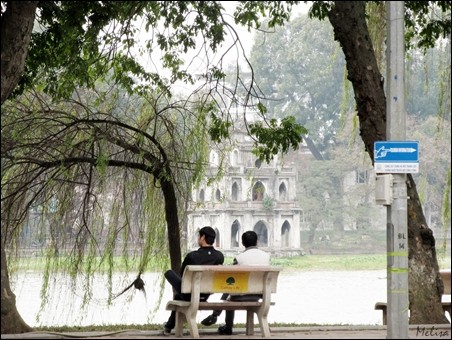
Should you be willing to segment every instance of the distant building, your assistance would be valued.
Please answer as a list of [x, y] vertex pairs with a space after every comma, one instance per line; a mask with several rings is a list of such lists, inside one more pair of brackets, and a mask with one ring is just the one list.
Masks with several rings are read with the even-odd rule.
[[[226, 154], [222, 164], [220, 164], [220, 150], [210, 150], [210, 165], [207, 171], [205, 181], [198, 188], [194, 189], [188, 213], [187, 230], [187, 248], [192, 249], [197, 247], [197, 231], [204, 226], [211, 226], [217, 231], [216, 246], [227, 255], [243, 249], [241, 238], [242, 233], [248, 230], [254, 230], [258, 236], [258, 246], [274, 253], [286, 256], [298, 255], [302, 253], [300, 241], [300, 219], [301, 209], [297, 201], [296, 189], [297, 179], [297, 171], [294, 164], [283, 164], [281, 157], [276, 156], [270, 164], [258, 160], [256, 156], [252, 154], [253, 142], [244, 129], [236, 128], [230, 147]], [[217, 176], [220, 165], [224, 173], [220, 180], [207, 185], [208, 181]]]

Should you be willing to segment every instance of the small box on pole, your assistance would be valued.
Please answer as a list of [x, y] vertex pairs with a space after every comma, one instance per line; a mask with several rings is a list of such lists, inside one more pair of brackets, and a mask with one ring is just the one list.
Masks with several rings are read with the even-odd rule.
[[376, 204], [381, 205], [391, 205], [393, 201], [393, 176], [390, 174], [386, 174], [382, 175], [377, 175], [376, 178], [375, 194]]

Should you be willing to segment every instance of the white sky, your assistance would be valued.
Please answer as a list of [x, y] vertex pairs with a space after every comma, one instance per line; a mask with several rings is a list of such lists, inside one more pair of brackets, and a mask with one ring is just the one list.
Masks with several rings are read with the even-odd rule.
[[[229, 32], [223, 45], [215, 55], [212, 51], [206, 55], [206, 50], [201, 50], [202, 42], [201, 38], [198, 39], [199, 43], [195, 50], [189, 51], [185, 59], [187, 62], [188, 72], [194, 74], [205, 74], [207, 71], [206, 67], [214, 65], [221, 66], [223, 70], [229, 65], [238, 63], [245, 70], [246, 62], [244, 58], [244, 54], [249, 58], [253, 42], [255, 30], [248, 31], [248, 29], [242, 26], [236, 25], [232, 16], [237, 3], [236, 1], [222, 1], [222, 4], [229, 16], [225, 15], [225, 20], [231, 24], [240, 37], [241, 45], [237, 44], [231, 48], [233, 41], [232, 32]], [[162, 74], [162, 69], [159, 54], [155, 52], [151, 55], [142, 56], [142, 64], [148, 70]], [[298, 10], [294, 11], [294, 16], [300, 13], [306, 13], [310, 5], [303, 4], [298, 5]], [[185, 84], [179, 84], [177, 88], [181, 91], [191, 91], [192, 87]], [[217, 64], [223, 56], [222, 65]]]

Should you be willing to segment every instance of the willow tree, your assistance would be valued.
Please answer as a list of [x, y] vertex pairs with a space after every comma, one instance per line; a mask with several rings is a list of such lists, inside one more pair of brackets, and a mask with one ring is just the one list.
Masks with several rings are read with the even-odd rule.
[[[127, 259], [127, 270], [142, 273], [159, 263], [167, 268], [168, 238], [171, 245], [180, 243], [179, 222], [190, 187], [200, 178], [208, 153], [206, 116], [195, 108], [190, 110], [187, 100], [168, 102], [164, 96], [141, 98], [120, 96], [113, 90], [106, 95], [91, 91], [76, 91], [77, 96], [70, 100], [52, 100], [41, 93], [28, 91], [17, 98], [4, 104], [2, 119], [2, 140], [5, 144], [2, 159], [2, 227], [8, 252], [21, 254], [20, 250], [31, 238], [36, 240], [40, 234], [46, 262], [44, 287], [48, 286], [52, 268], [66, 269], [75, 280], [79, 272], [89, 277], [107, 267], [110, 297], [113, 293], [111, 284], [117, 256]], [[34, 221], [29, 213], [38, 211], [38, 221]], [[85, 290], [85, 299], [89, 298], [90, 291]], [[22, 237], [25, 231], [28, 237]]]

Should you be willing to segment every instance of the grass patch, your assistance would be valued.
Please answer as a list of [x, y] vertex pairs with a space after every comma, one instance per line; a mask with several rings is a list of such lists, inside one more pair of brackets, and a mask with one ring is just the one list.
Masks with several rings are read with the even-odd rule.
[[272, 264], [282, 266], [290, 270], [380, 270], [386, 268], [386, 255], [370, 254], [357, 254], [355, 255], [310, 255], [287, 258], [278, 258], [272, 259]]
[[[37, 255], [33, 256], [25, 257], [24, 256], [15, 258], [10, 257], [8, 263], [12, 271], [44, 271], [49, 268], [53, 271], [70, 272], [73, 270], [73, 264], [74, 258], [67, 256], [52, 257], [48, 258], [44, 256]], [[116, 256], [111, 259], [111, 263], [100, 257], [95, 257], [88, 260], [87, 258], [83, 258], [81, 268], [86, 270], [88, 267], [87, 262], [91, 270], [100, 273], [110, 272], [110, 267], [114, 269], [112, 271], [121, 272], [133, 271], [135, 272], [140, 265], [141, 258], [137, 257], [134, 257], [127, 259], [123, 256]], [[165, 261], [164, 259], [151, 259], [146, 264], [146, 271], [161, 271], [165, 268], [169, 268], [169, 260]]]
[[[385, 254], [382, 254], [359, 254], [311, 255], [288, 257], [275, 257], [270, 261], [274, 265], [282, 266], [288, 270], [304, 270], [308, 271], [321, 270], [343, 270], [347, 271], [360, 270], [385, 270], [387, 258]], [[29, 257], [27, 258], [21, 258], [13, 262], [13, 270], [18, 271], [22, 270], [45, 271], [46, 259], [43, 257]], [[139, 260], [131, 260], [125, 261], [123, 257], [118, 257], [114, 259], [113, 271], [135, 271], [139, 264]], [[451, 256], [438, 256], [438, 261], [440, 269], [451, 269]], [[150, 263], [147, 271], [156, 272], [161, 272], [163, 267], [168, 269], [169, 265], [162, 265], [162, 263]], [[99, 272], [108, 271], [105, 263], [99, 266]], [[232, 264], [232, 258], [225, 258], [225, 264]], [[61, 270], [67, 269], [67, 266], [61, 265]], [[60, 259], [60, 264], [65, 260]]]
[[[343, 255], [313, 255], [299, 256], [287, 258], [273, 258], [271, 262], [275, 265], [283, 266], [285, 270], [302, 270], [306, 271], [335, 270], [347, 271], [364, 270], [385, 270], [387, 267], [387, 256], [384, 254], [347, 254]], [[443, 257], [438, 257], [439, 269], [451, 269], [451, 256]]]

